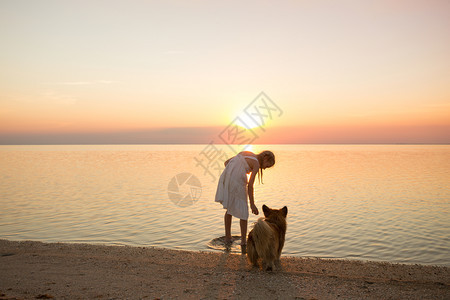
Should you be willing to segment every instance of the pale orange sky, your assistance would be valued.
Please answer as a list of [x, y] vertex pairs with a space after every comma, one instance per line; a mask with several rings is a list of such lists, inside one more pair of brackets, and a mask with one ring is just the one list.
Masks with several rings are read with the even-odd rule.
[[207, 143], [224, 128], [263, 90], [284, 111], [281, 116], [273, 120], [258, 141], [266, 143], [450, 143], [450, 2], [443, 0], [419, 1], [304, 1], [229, 1], [225, 2], [203, 1], [5, 1], [0, 2], [0, 135], [0, 144], [73, 143]]

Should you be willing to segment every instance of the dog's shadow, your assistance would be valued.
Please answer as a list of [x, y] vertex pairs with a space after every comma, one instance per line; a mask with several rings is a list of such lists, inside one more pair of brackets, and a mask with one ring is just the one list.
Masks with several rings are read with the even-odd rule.
[[[284, 272], [282, 262], [272, 271], [263, 271], [260, 266], [256, 267], [250, 264], [245, 254], [238, 254], [224, 251], [220, 255], [219, 259], [208, 275], [208, 283], [204, 285], [206, 298], [211, 299], [227, 298], [231, 297], [238, 298], [266, 298], [271, 295], [278, 298], [277, 291], [267, 283], [275, 280], [280, 288], [285, 291], [296, 290], [295, 286], [291, 284], [291, 280], [287, 280], [291, 274]], [[249, 294], [249, 291], [255, 291], [256, 286], [256, 294]]]

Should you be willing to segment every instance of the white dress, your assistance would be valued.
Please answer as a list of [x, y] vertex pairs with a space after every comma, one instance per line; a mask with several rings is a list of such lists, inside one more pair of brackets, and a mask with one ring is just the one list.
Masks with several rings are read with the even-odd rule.
[[224, 209], [227, 209], [227, 213], [235, 217], [243, 220], [247, 220], [249, 216], [249, 213], [247, 201], [247, 173], [251, 170], [245, 158], [250, 158], [256, 160], [258, 158], [251, 156], [245, 156], [242, 154], [238, 154], [230, 160], [221, 175], [219, 179], [215, 200], [217, 202], [222, 204]]

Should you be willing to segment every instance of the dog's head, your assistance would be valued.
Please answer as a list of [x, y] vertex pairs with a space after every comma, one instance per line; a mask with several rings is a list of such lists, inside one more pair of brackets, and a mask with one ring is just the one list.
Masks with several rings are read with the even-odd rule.
[[285, 205], [283, 208], [279, 209], [272, 209], [268, 207], [265, 205], [263, 205], [263, 209], [264, 215], [266, 218], [279, 217], [281, 217], [286, 218], [288, 211], [287, 207]]

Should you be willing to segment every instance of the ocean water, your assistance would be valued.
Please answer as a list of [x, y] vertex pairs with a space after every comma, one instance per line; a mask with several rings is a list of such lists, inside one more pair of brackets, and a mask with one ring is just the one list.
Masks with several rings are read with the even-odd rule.
[[[107, 145], [101, 146], [0, 146], [0, 238], [14, 240], [34, 240], [52, 242], [77, 242], [164, 247], [177, 249], [210, 251], [207, 246], [211, 240], [224, 235], [223, 220], [224, 209], [214, 199], [218, 176], [221, 168], [220, 159], [234, 154], [227, 146], [195, 145]], [[250, 150], [257, 151], [268, 149], [276, 154], [276, 165], [263, 173], [263, 184], [255, 183], [255, 201], [261, 212], [262, 203], [274, 208], [288, 207], [288, 228], [283, 256], [355, 259], [450, 266], [450, 145], [254, 145]], [[233, 218], [232, 235], [239, 235], [239, 221]], [[259, 216], [250, 215], [249, 225], [256, 221]]]

